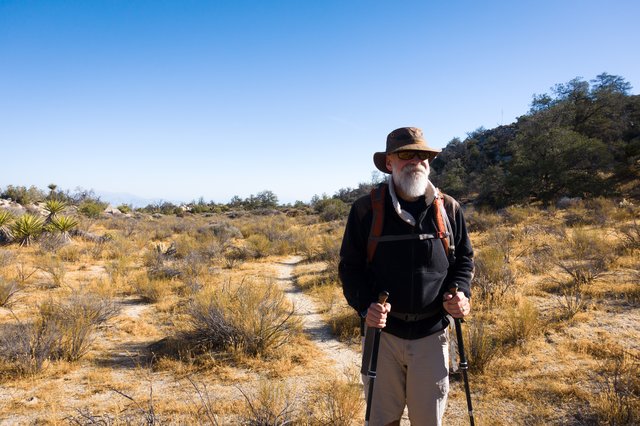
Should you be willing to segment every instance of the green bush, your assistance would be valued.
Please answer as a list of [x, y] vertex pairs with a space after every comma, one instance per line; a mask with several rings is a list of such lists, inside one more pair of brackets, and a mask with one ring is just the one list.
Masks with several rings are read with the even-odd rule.
[[46, 197], [45, 193], [34, 186], [27, 188], [24, 186], [16, 186], [10, 185], [0, 194], [0, 198], [10, 199], [19, 204], [24, 206], [44, 200]]
[[350, 205], [339, 199], [335, 198], [324, 198], [316, 201], [313, 206], [314, 209], [318, 214], [322, 220], [326, 222], [336, 220], [346, 219], [350, 210]]
[[87, 199], [82, 201], [78, 207], [79, 212], [87, 217], [94, 219], [99, 217], [104, 211], [109, 204], [93, 199]]
[[133, 207], [129, 204], [122, 204], [117, 207], [117, 208], [121, 213], [126, 214], [130, 213], [133, 211]]

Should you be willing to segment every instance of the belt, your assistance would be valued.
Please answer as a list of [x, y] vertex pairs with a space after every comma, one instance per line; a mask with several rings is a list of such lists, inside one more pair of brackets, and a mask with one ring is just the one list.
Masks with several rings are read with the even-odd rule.
[[392, 311], [387, 314], [390, 316], [399, 319], [406, 322], [414, 322], [429, 318], [434, 316], [441, 312], [440, 308], [436, 309], [432, 309], [430, 312], [411, 314], [413, 313], [401, 313]]

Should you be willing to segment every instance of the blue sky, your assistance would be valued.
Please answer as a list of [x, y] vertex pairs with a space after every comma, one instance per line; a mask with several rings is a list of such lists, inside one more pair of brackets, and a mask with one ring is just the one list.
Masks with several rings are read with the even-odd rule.
[[309, 201], [314, 194], [327, 194], [371, 180], [373, 152], [384, 150], [386, 135], [395, 128], [409, 125], [423, 128], [427, 140], [437, 148], [480, 127], [490, 128], [511, 122], [528, 111], [533, 94], [547, 93], [553, 85], [579, 77], [589, 80], [603, 72], [622, 76], [633, 86], [632, 94], [640, 89], [639, 29], [640, 1], [418, 1], [364, 0], [314, 1], [82, 0], [72, 1], [0, 0], [0, 188], [10, 184], [43, 187], [51, 183], [73, 191], [76, 187], [129, 194], [156, 200], [187, 201], [200, 198], [226, 203], [233, 195], [244, 197], [269, 189], [283, 202]]

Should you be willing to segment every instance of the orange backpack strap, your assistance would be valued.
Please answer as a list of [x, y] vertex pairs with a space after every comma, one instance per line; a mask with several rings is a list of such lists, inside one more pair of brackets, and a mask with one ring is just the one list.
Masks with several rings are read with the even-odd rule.
[[370, 197], [371, 195], [372, 211], [373, 214], [371, 227], [368, 240], [367, 253], [367, 262], [371, 263], [376, 250], [379, 239], [382, 233], [384, 218], [384, 211], [385, 197], [387, 190], [387, 184], [380, 184], [380, 185], [371, 190]]
[[455, 253], [455, 248], [452, 229], [444, 204], [444, 199], [441, 193], [438, 193], [438, 195], [434, 200], [434, 212], [437, 229], [437, 235], [441, 240], [443, 244], [445, 252], [449, 257]]

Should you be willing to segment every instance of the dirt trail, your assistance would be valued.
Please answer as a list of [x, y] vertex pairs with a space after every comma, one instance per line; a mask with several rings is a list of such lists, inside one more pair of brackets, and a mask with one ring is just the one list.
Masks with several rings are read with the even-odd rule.
[[[354, 350], [334, 338], [329, 325], [323, 320], [320, 307], [312, 298], [306, 295], [295, 285], [292, 277], [295, 265], [303, 259], [298, 256], [292, 256], [280, 262], [278, 266], [278, 277], [282, 288], [296, 307], [296, 311], [303, 321], [303, 329], [325, 354], [336, 363], [337, 371], [341, 371], [348, 375], [357, 374], [360, 368], [361, 360], [360, 352]], [[410, 425], [407, 414], [406, 408], [401, 421], [402, 426]]]
[[296, 309], [297, 315], [301, 317], [305, 333], [315, 342], [322, 351], [336, 363], [338, 371], [349, 372], [358, 371], [360, 364], [360, 354], [334, 338], [329, 325], [325, 323], [322, 317], [321, 310], [317, 303], [295, 286], [292, 277], [295, 265], [303, 259], [298, 256], [293, 256], [282, 261], [278, 266], [278, 278], [281, 283], [281, 287], [293, 303]]

